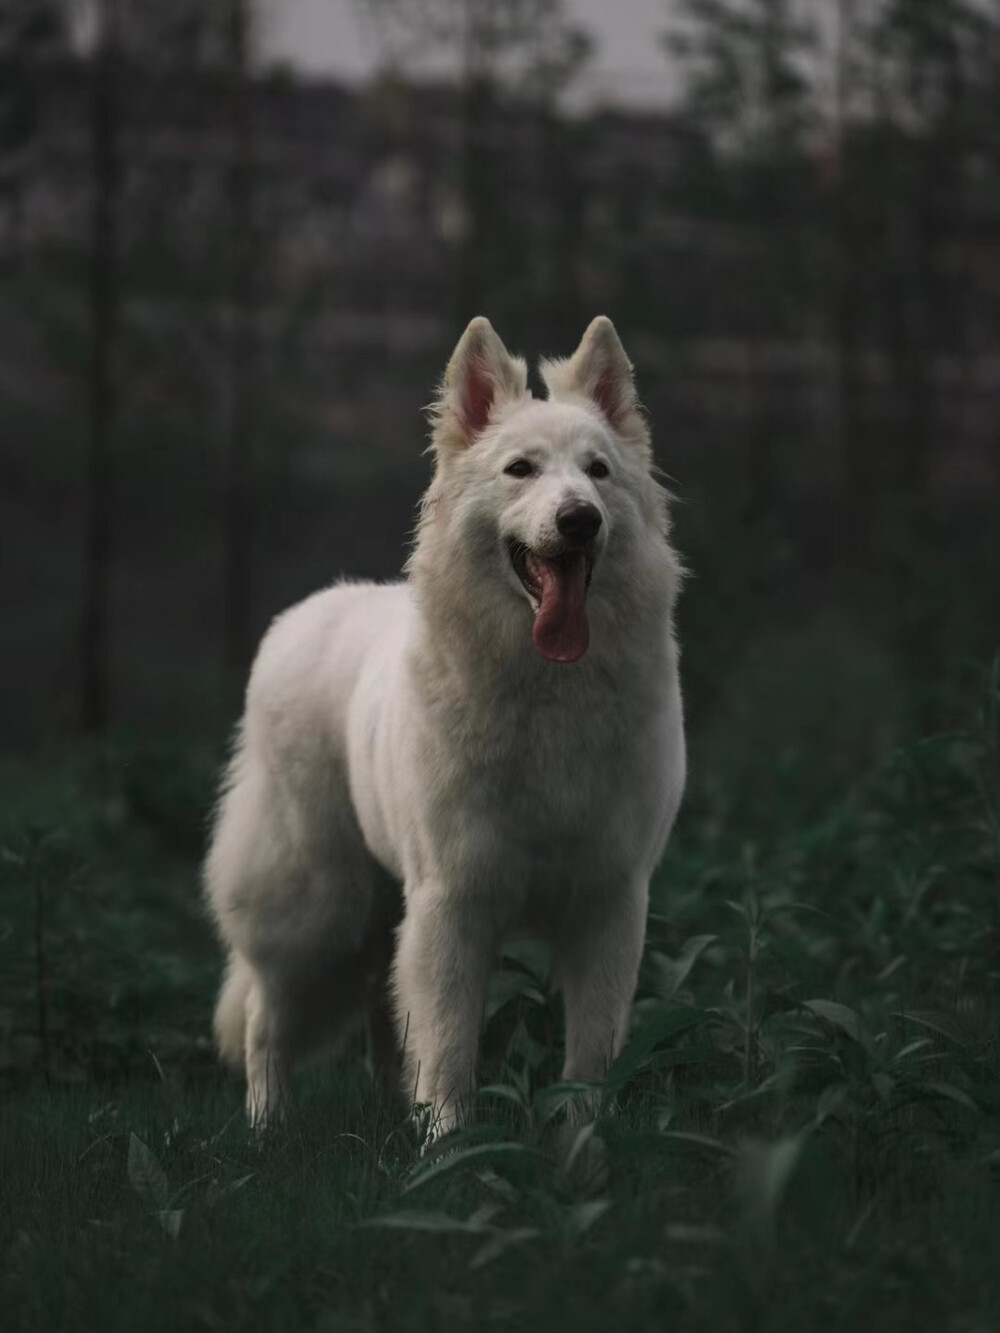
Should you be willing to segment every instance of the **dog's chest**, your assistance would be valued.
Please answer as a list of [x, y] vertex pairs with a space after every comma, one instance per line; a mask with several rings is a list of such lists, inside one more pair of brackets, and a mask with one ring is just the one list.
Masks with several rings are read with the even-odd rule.
[[621, 693], [579, 691], [567, 696], [554, 695], [493, 700], [493, 708], [451, 720], [457, 762], [451, 798], [476, 818], [485, 820], [503, 837], [523, 846], [587, 845], [598, 829], [627, 809], [639, 814], [645, 791], [657, 785], [653, 779], [663, 741], [657, 716], [646, 713], [640, 700]]

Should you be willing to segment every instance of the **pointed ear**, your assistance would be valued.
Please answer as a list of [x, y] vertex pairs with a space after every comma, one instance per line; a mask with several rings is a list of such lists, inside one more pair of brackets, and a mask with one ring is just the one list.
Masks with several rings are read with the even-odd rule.
[[512, 357], [486, 318], [479, 315], [471, 321], [461, 338], [448, 364], [437, 399], [431, 410], [434, 446], [439, 452], [443, 449], [463, 450], [473, 443], [488, 426], [497, 407], [525, 396], [527, 392], [527, 369], [523, 359]]
[[576, 352], [567, 360], [542, 362], [541, 373], [553, 399], [582, 396], [596, 405], [616, 432], [624, 438], [649, 445], [648, 431], [639, 407], [631, 365], [611, 320], [604, 316], [598, 316], [589, 325]]

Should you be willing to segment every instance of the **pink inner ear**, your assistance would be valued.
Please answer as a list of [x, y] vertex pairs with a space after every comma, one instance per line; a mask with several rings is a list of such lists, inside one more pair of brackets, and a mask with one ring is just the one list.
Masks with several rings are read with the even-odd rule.
[[487, 426], [494, 395], [494, 385], [493, 380], [481, 361], [474, 358], [468, 366], [463, 390], [462, 403], [463, 424], [470, 439], [480, 434]]
[[615, 423], [621, 407], [621, 397], [617, 378], [613, 370], [606, 368], [599, 373], [593, 388], [592, 393], [594, 400], [604, 413], [611, 423]]

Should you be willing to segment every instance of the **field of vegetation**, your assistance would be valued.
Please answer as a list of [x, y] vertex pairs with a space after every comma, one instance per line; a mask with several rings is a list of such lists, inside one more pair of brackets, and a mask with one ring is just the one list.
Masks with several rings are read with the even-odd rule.
[[791, 746], [774, 719], [795, 728], [794, 673], [819, 681], [823, 645], [779, 649], [788, 673], [766, 716], [762, 697], [697, 736], [690, 796], [657, 883], [633, 1036], [607, 1081], [596, 1120], [575, 1124], [564, 1113], [572, 1089], [558, 1086], [561, 1012], [548, 991], [545, 957], [529, 942], [509, 948], [491, 993], [475, 1122], [423, 1155], [406, 1109], [377, 1095], [365, 1065], [363, 1042], [298, 1074], [293, 1120], [260, 1147], [244, 1131], [239, 1081], [216, 1070], [208, 1025], [220, 959], [198, 896], [197, 867], [219, 750], [120, 740], [49, 764], [6, 762], [2, 775], [0, 982], [4, 1100], [0, 1126], [0, 1303], [7, 1329], [512, 1329], [947, 1329], [991, 1333], [1000, 1321], [1000, 758], [998, 666], [965, 669], [963, 725], [915, 741], [866, 744], [875, 757], [853, 774], [833, 762], [860, 724], [832, 693], [824, 700], [830, 764], [823, 764], [822, 735]]
[[[174, 1331], [621, 1333], [1000, 1333], [1000, 524], [998, 520], [1000, 0], [681, 0], [659, 6], [675, 89], [632, 119], [589, 80], [584, 8], [554, 0], [359, 0], [386, 65], [369, 87], [329, 86], [263, 60], [264, 4], [194, 0], [0, 0], [0, 1290], [0, 1327], [14, 1333]], [[621, 328], [677, 502], [678, 547], [694, 572], [679, 612], [692, 773], [681, 817], [656, 881], [633, 1030], [587, 1121], [567, 1112], [578, 1089], [559, 1086], [563, 1020], [544, 954], [528, 940], [509, 945], [485, 1014], [480, 1089], [469, 1124], [425, 1152], [407, 1106], [375, 1091], [360, 1034], [345, 1052], [298, 1072], [291, 1121], [260, 1144], [244, 1128], [241, 1081], [218, 1068], [209, 1027], [222, 961], [198, 889], [207, 818], [252, 643], [273, 614], [337, 574], [374, 577], [397, 571], [428, 468], [421, 408], [467, 318], [486, 311], [514, 351], [567, 353], [602, 308]], [[626, 29], [642, 6], [618, 4], [610, 21]]]

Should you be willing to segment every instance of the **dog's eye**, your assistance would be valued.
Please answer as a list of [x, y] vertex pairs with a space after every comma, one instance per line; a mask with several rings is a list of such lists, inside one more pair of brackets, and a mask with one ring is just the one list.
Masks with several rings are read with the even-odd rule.
[[525, 478], [531, 475], [534, 471], [532, 464], [526, 459], [519, 458], [512, 461], [504, 470], [505, 474], [517, 478]]
[[607, 464], [601, 460], [595, 460], [590, 464], [586, 470], [588, 475], [594, 479], [603, 479], [609, 477], [609, 468]]

